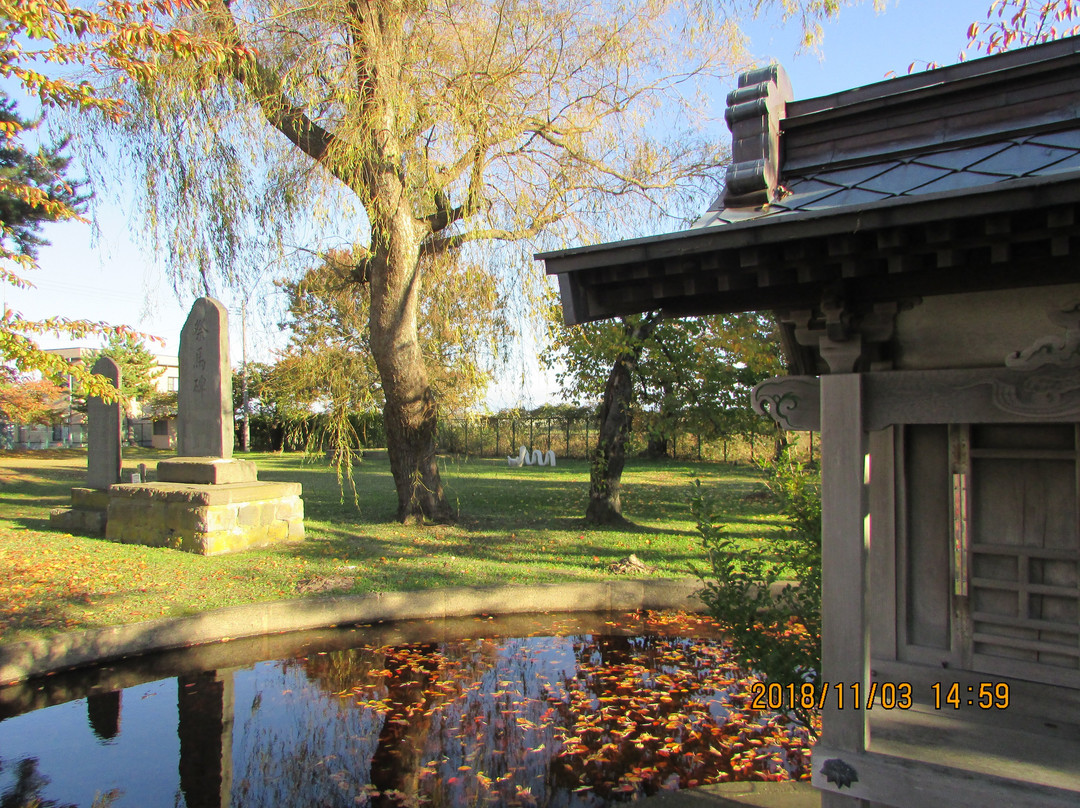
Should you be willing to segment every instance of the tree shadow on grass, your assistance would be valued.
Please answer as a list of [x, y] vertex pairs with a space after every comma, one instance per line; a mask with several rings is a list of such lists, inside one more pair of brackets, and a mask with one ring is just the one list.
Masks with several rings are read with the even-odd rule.
[[[10, 523], [27, 530], [38, 531], [52, 531], [56, 530], [48, 518], [43, 518], [31, 516], [20, 516], [10, 520]], [[101, 538], [99, 537], [87, 536], [90, 538]], [[69, 531], [58, 531], [61, 532], [71, 532]]]
[[114, 591], [107, 594], [90, 592], [62, 594], [50, 593], [48, 601], [22, 606], [16, 611], [9, 611], [0, 616], [0, 636], [11, 637], [24, 630], [39, 635], [44, 632], [71, 630], [73, 625], [80, 629], [96, 628], [111, 625], [110, 621], [94, 619], [93, 615], [86, 615], [86, 609], [99, 609], [111, 602], [123, 602], [136, 589]]

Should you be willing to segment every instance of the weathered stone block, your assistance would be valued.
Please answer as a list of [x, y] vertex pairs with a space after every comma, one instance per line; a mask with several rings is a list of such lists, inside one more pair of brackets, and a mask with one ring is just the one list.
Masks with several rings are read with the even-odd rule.
[[78, 535], [95, 536], [105, 536], [107, 517], [107, 511], [103, 509], [75, 508], [61, 508], [50, 510], [50, 526], [54, 529]]
[[73, 487], [71, 490], [71, 498], [72, 506], [78, 508], [96, 509], [104, 511], [107, 510], [109, 502], [109, 493], [108, 489], [103, 489], [80, 487]]
[[247, 460], [215, 458], [211, 457], [178, 457], [160, 461], [157, 466], [157, 482], [166, 482], [208, 485], [218, 485], [234, 483], [248, 483], [257, 481], [257, 468], [254, 462]]
[[279, 521], [265, 525], [265, 533], [266, 541], [270, 543], [285, 542], [289, 537], [288, 523]]

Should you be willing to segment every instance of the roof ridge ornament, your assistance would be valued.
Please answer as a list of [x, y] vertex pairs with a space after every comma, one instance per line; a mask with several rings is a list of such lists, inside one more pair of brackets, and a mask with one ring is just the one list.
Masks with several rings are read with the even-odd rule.
[[774, 64], [740, 74], [737, 88], [728, 94], [725, 118], [732, 135], [732, 163], [727, 169], [722, 207], [760, 207], [773, 201], [779, 187], [780, 165], [780, 121], [786, 116], [786, 104], [793, 100], [792, 86], [783, 66]]

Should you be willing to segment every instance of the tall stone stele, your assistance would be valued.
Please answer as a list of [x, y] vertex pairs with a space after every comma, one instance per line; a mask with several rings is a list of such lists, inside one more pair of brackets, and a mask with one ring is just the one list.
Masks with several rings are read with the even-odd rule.
[[181, 333], [179, 353], [180, 382], [178, 394], [178, 457], [209, 457], [231, 459], [233, 449], [233, 421], [232, 378], [229, 356], [228, 313], [220, 302], [206, 296], [195, 301]]
[[299, 482], [258, 482], [255, 462], [232, 458], [234, 424], [227, 310], [218, 301], [205, 297], [195, 301], [181, 334], [179, 354], [179, 381], [177, 427], [179, 456], [157, 463], [157, 482], [114, 486], [110, 490], [106, 538], [121, 542], [173, 548], [209, 556], [304, 539], [302, 490]]
[[207, 297], [196, 300], [181, 332], [179, 354], [179, 379], [177, 427], [178, 457], [158, 463], [158, 480], [162, 482], [213, 484], [256, 481], [257, 473], [253, 462], [232, 458], [234, 425], [227, 310], [218, 300]]

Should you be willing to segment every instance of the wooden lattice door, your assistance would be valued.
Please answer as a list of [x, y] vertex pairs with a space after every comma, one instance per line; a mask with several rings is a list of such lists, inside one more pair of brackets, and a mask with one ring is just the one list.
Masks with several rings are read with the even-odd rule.
[[964, 667], [996, 674], [1066, 685], [1080, 684], [1080, 515], [1078, 509], [1080, 478], [1077, 426], [1070, 424], [1029, 425], [1001, 424], [951, 427], [950, 446], [953, 463], [953, 578]]

